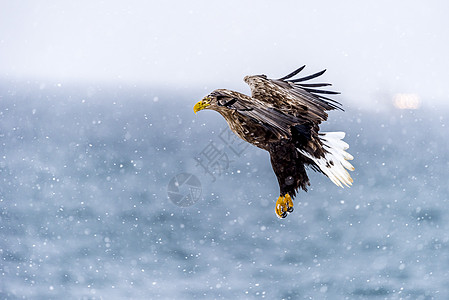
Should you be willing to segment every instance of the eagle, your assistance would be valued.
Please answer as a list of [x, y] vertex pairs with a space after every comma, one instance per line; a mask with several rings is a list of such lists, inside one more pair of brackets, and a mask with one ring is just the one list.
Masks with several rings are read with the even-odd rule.
[[341, 93], [321, 89], [332, 84], [327, 83], [308, 83], [308, 81], [322, 75], [326, 70], [299, 78], [295, 78], [306, 66], [302, 66], [289, 74], [279, 79], [270, 79], [265, 75], [245, 76], [244, 80], [249, 86], [251, 90], [251, 96], [225, 89], [216, 89], [193, 106], [195, 114], [199, 111], [205, 109], [215, 110], [223, 116], [232, 131], [243, 140], [269, 152], [272, 167], [277, 178], [280, 190], [280, 194], [275, 205], [275, 213], [280, 218], [284, 218], [293, 211], [293, 200], [299, 188], [306, 191], [310, 183], [306, 170], [308, 168], [326, 175], [332, 182], [341, 187], [352, 185], [353, 180], [347, 170], [353, 171], [354, 167], [347, 160], [353, 160], [353, 156], [346, 152], [349, 147], [343, 140], [345, 132], [320, 132], [320, 124], [328, 118], [327, 111], [338, 109], [343, 111], [341, 103], [329, 98], [329, 96]]

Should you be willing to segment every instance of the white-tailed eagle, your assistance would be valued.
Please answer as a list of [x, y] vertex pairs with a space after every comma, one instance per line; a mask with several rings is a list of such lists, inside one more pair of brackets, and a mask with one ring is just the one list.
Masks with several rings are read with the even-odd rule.
[[340, 93], [319, 89], [331, 85], [327, 83], [304, 83], [323, 74], [325, 70], [305, 77], [293, 79], [306, 66], [302, 67], [279, 79], [268, 79], [266, 75], [245, 76], [244, 81], [251, 87], [251, 97], [238, 92], [222, 89], [217, 89], [205, 97], [194, 106], [194, 113], [204, 109], [211, 109], [217, 111], [224, 117], [232, 131], [242, 139], [270, 153], [272, 167], [277, 177], [280, 189], [280, 195], [276, 202], [275, 211], [278, 217], [285, 218], [287, 214], [293, 211], [293, 200], [298, 189], [306, 190], [310, 183], [305, 168], [307, 166], [314, 170], [325, 174], [332, 182], [341, 187], [351, 185], [353, 181], [346, 169], [353, 171], [354, 167], [347, 161], [354, 158], [345, 151], [349, 146], [343, 140], [345, 132], [319, 132], [320, 123], [327, 120], [328, 115], [326, 111], [337, 109], [341, 110], [341, 104], [322, 95], [331, 95]]

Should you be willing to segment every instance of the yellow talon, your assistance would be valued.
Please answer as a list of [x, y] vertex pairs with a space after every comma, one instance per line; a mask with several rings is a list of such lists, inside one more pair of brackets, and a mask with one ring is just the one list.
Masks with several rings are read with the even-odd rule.
[[284, 195], [286, 196], [280, 196], [277, 200], [275, 208], [275, 212], [278, 217], [280, 218], [284, 218], [288, 215], [287, 214], [293, 211], [293, 202], [289, 194]]
[[291, 196], [288, 194], [285, 195], [285, 200], [287, 207], [287, 212], [289, 213], [293, 212], [293, 202]]
[[276, 215], [280, 218], [285, 218], [287, 215], [285, 208], [285, 202], [284, 197], [280, 196], [277, 200], [275, 207], [275, 211]]

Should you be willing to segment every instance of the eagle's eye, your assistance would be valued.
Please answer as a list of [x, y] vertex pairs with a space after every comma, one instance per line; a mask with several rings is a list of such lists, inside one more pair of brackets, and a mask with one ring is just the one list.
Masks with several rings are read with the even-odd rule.
[[202, 99], [203, 104], [210, 104], [210, 103], [212, 99], [210, 96], [207, 96]]

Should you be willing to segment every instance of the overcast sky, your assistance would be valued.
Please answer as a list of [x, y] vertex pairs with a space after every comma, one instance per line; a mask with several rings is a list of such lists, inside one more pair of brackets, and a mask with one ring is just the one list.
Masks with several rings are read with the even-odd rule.
[[277, 79], [303, 64], [308, 66], [306, 71], [313, 72], [328, 68], [324, 81], [332, 82], [337, 90], [343, 91], [344, 98], [365, 105], [375, 102], [378, 97], [398, 93], [417, 93], [424, 103], [449, 103], [449, 1], [165, 1], [0, 1], [0, 79], [25, 79], [62, 82], [71, 80], [125, 82], [170, 88], [175, 86], [196, 90], [203, 94], [205, 89], [228, 88], [249, 92], [242, 79], [245, 75], [262, 73]]

